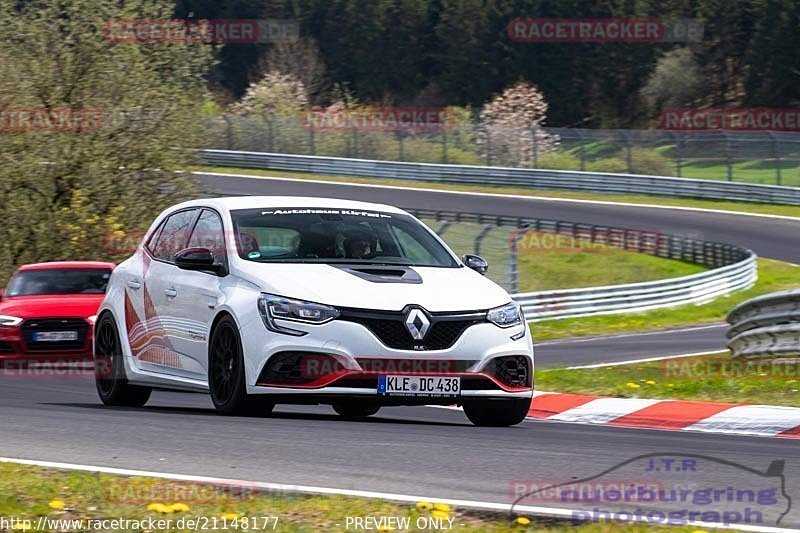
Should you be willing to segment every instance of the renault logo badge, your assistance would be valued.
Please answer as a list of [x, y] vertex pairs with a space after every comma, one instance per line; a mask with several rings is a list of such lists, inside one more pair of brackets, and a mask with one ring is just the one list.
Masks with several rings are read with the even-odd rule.
[[405, 325], [414, 340], [423, 340], [431, 326], [430, 321], [423, 311], [416, 308], [409, 311], [406, 316]]

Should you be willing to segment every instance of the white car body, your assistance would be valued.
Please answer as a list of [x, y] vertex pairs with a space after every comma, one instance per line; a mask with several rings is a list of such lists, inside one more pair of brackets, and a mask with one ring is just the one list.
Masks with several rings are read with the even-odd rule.
[[[234, 197], [190, 201], [166, 209], [153, 223], [138, 250], [114, 270], [98, 318], [110, 313], [119, 333], [125, 377], [130, 384], [154, 388], [209, 392], [209, 344], [216, 319], [226, 314], [234, 319], [241, 339], [247, 395], [274, 395], [276, 401], [326, 403], [337, 397], [377, 397], [374, 386], [353, 386], [352, 379], [383, 373], [427, 372], [441, 362], [441, 372], [475, 379], [475, 385], [461, 389], [460, 398], [428, 399], [422, 403], [458, 403], [467, 398], [532, 398], [533, 350], [530, 332], [524, 320], [510, 327], [501, 327], [484, 319], [487, 311], [510, 303], [512, 298], [499, 286], [463, 263], [430, 229], [424, 228], [452, 257], [455, 267], [412, 266], [401, 268], [414, 282], [396, 282], [365, 265], [282, 262], [257, 262], [241, 257], [231, 211], [252, 209], [287, 210], [306, 208], [413, 218], [406, 212], [391, 206], [342, 200], [293, 197]], [[273, 323], [300, 333], [289, 335], [268, 330], [257, 303], [263, 293], [321, 304], [343, 310], [376, 312], [383, 320], [382, 312], [407, 313], [418, 308], [429, 322], [442, 314], [472, 316], [473, 322], [445, 349], [425, 349], [424, 339], [412, 349], [391, 348], [358, 318], [351, 320], [337, 318], [316, 325], [276, 318]], [[224, 226], [227, 266], [225, 274], [187, 270], [155, 257], [146, 244], [169, 214], [202, 208], [218, 213]], [[295, 386], [265, 382], [262, 373], [273, 355], [284, 352], [308, 352], [332, 356], [346, 371], [346, 379], [320, 380]], [[486, 370], [492, 359], [504, 356], [524, 357], [528, 365], [526, 386], [507, 386]], [[421, 403], [415, 398], [395, 398], [392, 403]], [[357, 359], [373, 358], [369, 371]], [[427, 367], [412, 367], [410, 361], [427, 361]]]

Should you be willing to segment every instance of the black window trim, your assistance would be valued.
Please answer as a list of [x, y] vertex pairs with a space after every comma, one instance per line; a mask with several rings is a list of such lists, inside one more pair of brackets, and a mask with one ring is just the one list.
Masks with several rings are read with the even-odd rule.
[[196, 210], [197, 212], [191, 224], [191, 228], [188, 233], [190, 238], [195, 225], [202, 211], [203, 207], [197, 206], [191, 206], [193, 207], [188, 207], [177, 210], [166, 215], [164, 219], [159, 226], [157, 230], [153, 235], [144, 248], [148, 253], [152, 260], [175, 266], [174, 262], [163, 260], [165, 259], [158, 258], [150, 248], [150, 244], [154, 242], [157, 243], [166, 222], [173, 216], [186, 211]]

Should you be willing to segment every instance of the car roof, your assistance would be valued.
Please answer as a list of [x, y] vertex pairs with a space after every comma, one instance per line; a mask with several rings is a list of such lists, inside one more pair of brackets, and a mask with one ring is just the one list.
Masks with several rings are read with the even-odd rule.
[[56, 261], [52, 262], [47, 262], [23, 265], [17, 270], [38, 270], [61, 269], [114, 269], [116, 265], [114, 263], [95, 261]]
[[196, 206], [205, 206], [214, 207], [225, 210], [269, 208], [314, 208], [366, 210], [402, 214], [407, 214], [403, 210], [390, 205], [364, 202], [341, 199], [291, 196], [241, 196], [237, 197], [223, 197], [194, 200], [177, 205], [173, 209]]

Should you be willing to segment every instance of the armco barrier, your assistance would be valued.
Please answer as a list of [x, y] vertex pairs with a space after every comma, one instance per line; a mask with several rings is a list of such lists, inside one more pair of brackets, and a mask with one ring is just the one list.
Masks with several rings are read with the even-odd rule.
[[779, 356], [793, 356], [800, 355], [800, 290], [790, 290], [756, 297], [740, 304], [729, 313], [727, 319], [730, 325], [727, 334], [729, 341], [728, 346], [734, 356], [751, 356], [756, 355]]
[[[647, 282], [609, 286], [512, 294], [513, 299], [520, 303], [529, 321], [626, 312], [638, 312], [658, 308], [706, 301], [753, 285], [757, 278], [756, 255], [751, 251], [734, 245], [689, 239], [681, 236], [645, 231], [569, 222], [521, 217], [498, 216], [411, 209], [415, 216], [455, 222], [491, 223], [501, 226], [512, 226], [518, 229], [518, 236], [527, 231], [546, 232], [666, 258], [678, 259], [711, 267], [708, 271], [683, 277]], [[512, 238], [509, 244], [514, 252], [518, 240]]]
[[357, 176], [446, 183], [586, 191], [735, 200], [782, 204], [800, 205], [800, 188], [781, 186], [655, 176], [497, 167], [400, 162], [271, 153], [218, 150], [201, 150], [202, 157], [207, 164], [225, 166], [307, 172], [323, 174]]

